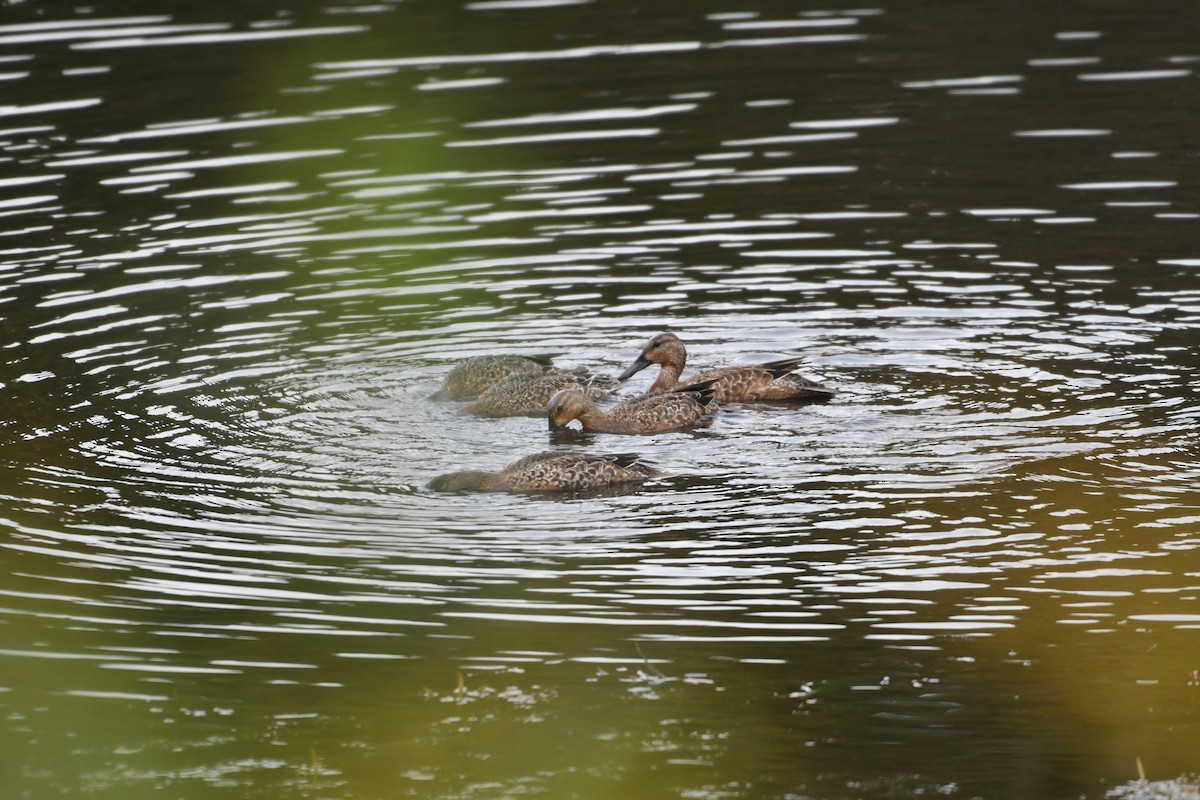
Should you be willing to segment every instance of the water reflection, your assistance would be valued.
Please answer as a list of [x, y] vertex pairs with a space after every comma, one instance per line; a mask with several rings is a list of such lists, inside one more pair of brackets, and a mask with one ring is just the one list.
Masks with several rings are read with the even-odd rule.
[[[1155, 779], [1194, 769], [1196, 502], [1195, 253], [1186, 156], [1193, 126], [1178, 93], [1192, 74], [1183, 3], [1137, 12], [1109, 2], [1034, 14], [924, 7], [707, 9], [663, 16], [621, 2], [299, 6], [270, 17], [237, 7], [138, 14], [136, 9], [21, 10], [0, 29], [0, 77], [6, 88], [0, 186], [5, 482], [2, 686], [7, 754], [0, 779], [20, 796], [75, 793], [297, 794], [500, 796], [526, 791], [599, 796], [1097, 796], [1136, 777], [1136, 758]], [[687, 339], [696, 369], [803, 355], [809, 373], [842, 390], [829, 405], [726, 408], [707, 431], [648, 438], [638, 452], [671, 474], [630, 495], [554, 499], [436, 494], [424, 488], [433, 476], [462, 468], [497, 469], [520, 454], [558, 445], [535, 419], [474, 420], [426, 399], [454, 361], [475, 354], [556, 352], [560, 365], [618, 374], [652, 333], [668, 328]], [[611, 443], [598, 436], [569, 446], [604, 453]]]

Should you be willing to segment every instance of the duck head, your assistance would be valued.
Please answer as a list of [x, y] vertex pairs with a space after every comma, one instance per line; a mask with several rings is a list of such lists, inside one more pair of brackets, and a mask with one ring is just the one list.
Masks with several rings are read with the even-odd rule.
[[585, 414], [591, 404], [584, 391], [579, 388], [568, 388], [559, 391], [550, 398], [547, 405], [547, 414], [549, 429], [553, 431], [564, 428], [573, 420], [578, 419]]
[[654, 336], [649, 340], [633, 363], [617, 378], [622, 381], [628, 379], [641, 370], [654, 364], [673, 367], [677, 374], [681, 372], [686, 361], [686, 350], [682, 342], [675, 334], [663, 332]]

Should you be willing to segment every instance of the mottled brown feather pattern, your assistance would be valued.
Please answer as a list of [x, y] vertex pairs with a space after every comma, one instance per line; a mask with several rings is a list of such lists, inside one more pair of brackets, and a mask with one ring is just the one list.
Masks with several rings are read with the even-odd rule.
[[434, 491], [518, 491], [541, 492], [583, 492], [601, 490], [639, 483], [662, 474], [634, 454], [616, 454], [606, 455], [575, 452], [547, 451], [526, 456], [496, 472], [474, 470], [451, 473], [437, 477], [429, 485]]
[[565, 388], [578, 387], [594, 400], [609, 394], [619, 386], [616, 379], [606, 376], [592, 376], [577, 372], [552, 370], [544, 373], [530, 372], [520, 372], [509, 375], [491, 386], [475, 400], [461, 408], [459, 413], [468, 413], [486, 417], [541, 416], [545, 414], [548, 401], [557, 392]]
[[546, 407], [550, 429], [562, 428], [577, 418], [585, 431], [624, 434], [653, 434], [684, 429], [709, 422], [718, 408], [710, 382], [701, 382], [669, 392], [627, 400], [606, 410], [600, 408], [579, 389], [564, 389], [553, 396]]
[[[707, 371], [693, 378], [690, 382], [712, 381], [717, 402], [728, 403], [799, 399], [824, 399], [836, 394], [835, 390], [813, 381], [791, 373], [803, 363], [801, 358], [789, 358], [757, 365], [732, 367]], [[685, 346], [678, 337], [670, 333], [660, 333], [650, 339], [636, 360], [618, 379], [625, 380], [637, 372], [653, 364], [660, 364], [660, 372], [649, 390], [652, 395], [677, 389], [687, 356]]]
[[545, 355], [524, 356], [520, 355], [488, 355], [469, 358], [457, 363], [445, 377], [439, 390], [431, 395], [430, 399], [439, 400], [460, 399], [478, 396], [499, 381], [512, 374], [519, 373], [541, 374], [549, 369], [551, 356]]

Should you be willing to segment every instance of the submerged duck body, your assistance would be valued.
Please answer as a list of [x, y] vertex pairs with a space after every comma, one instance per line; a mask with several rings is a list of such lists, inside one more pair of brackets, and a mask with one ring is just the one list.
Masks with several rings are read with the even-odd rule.
[[505, 354], [469, 357], [455, 365], [445, 377], [438, 391], [429, 396], [434, 400], [446, 400], [476, 397], [501, 380], [512, 374], [542, 374], [551, 368], [551, 356], [545, 355], [526, 356]]
[[541, 416], [546, 413], [547, 403], [551, 397], [561, 390], [569, 388], [580, 388], [592, 401], [612, 393], [620, 385], [617, 380], [608, 376], [594, 376], [583, 373], [552, 370], [544, 372], [523, 371], [511, 374], [492, 385], [477, 398], [460, 409], [460, 413], [467, 413], [486, 417]]
[[609, 490], [633, 486], [663, 474], [633, 454], [600, 455], [577, 452], [545, 451], [524, 457], [496, 472], [473, 470], [456, 472], [438, 476], [428, 486], [434, 491], [508, 491], [541, 492], [583, 492]]
[[[722, 403], [732, 403], [803, 399], [814, 400], [827, 399], [836, 394], [836, 390], [792, 373], [803, 363], [801, 358], [790, 358], [756, 365], [731, 367], [707, 371], [689, 380], [693, 382], [708, 382], [712, 384], [716, 401]], [[650, 395], [675, 390], [686, 362], [686, 349], [682, 341], [673, 333], [660, 333], [650, 339], [634, 362], [618, 379], [624, 381], [641, 370], [654, 364], [660, 364], [660, 372], [649, 390]]]
[[573, 420], [579, 420], [584, 431], [621, 434], [654, 434], [685, 429], [709, 422], [718, 408], [710, 380], [667, 392], [624, 401], [606, 410], [601, 408], [580, 389], [572, 388], [561, 390], [550, 398], [546, 409], [550, 430], [564, 428]]

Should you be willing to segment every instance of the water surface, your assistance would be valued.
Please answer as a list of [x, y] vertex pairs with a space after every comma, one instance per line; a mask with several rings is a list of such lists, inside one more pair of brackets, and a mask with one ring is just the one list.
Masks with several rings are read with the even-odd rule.
[[[1200, 323], [1193, 144], [1197, 52], [1190, 4], [1062, 3], [1054, 5], [696, 6], [668, 10], [619, 1], [409, 3], [11, 7], [0, 27], [0, 216], [0, 376], [4, 399], [0, 781], [17, 797], [679, 797], [684, 798], [1099, 797], [1131, 781], [1197, 772], [1200, 603], [1196, 336]], [[651, 334], [668, 328], [684, 338], [693, 368], [806, 356], [804, 374], [840, 388], [830, 404], [728, 407], [707, 430], [646, 437], [551, 437], [539, 419], [477, 420], [425, 399], [456, 360], [481, 353], [555, 353], [560, 365], [619, 373]], [[424, 488], [435, 474], [496, 467], [547, 447], [639, 453], [669, 473], [633, 494], [579, 498], [441, 495]], [[633, 396], [653, 379], [641, 372], [621, 392]]]

